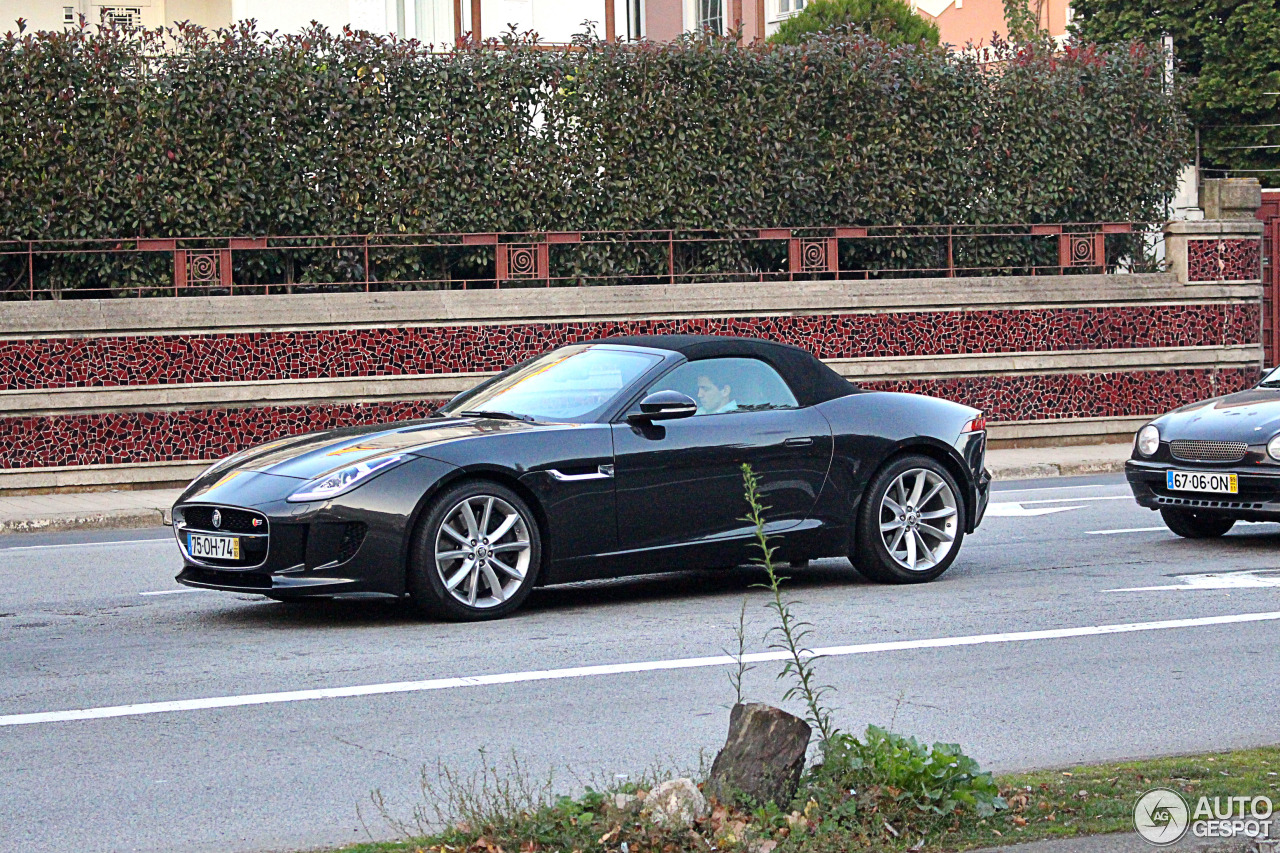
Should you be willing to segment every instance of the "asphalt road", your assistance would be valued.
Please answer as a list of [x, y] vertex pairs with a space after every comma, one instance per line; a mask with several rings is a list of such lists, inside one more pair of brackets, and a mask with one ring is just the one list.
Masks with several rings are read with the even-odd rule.
[[[732, 694], [725, 665], [696, 660], [731, 649], [741, 601], [746, 597], [750, 650], [765, 651], [768, 616], [757, 572], [689, 573], [537, 591], [520, 615], [498, 623], [453, 625], [419, 622], [396, 603], [363, 601], [284, 605], [253, 596], [187, 591], [172, 582], [179, 558], [167, 530], [0, 538], [0, 833], [5, 848], [29, 851], [289, 851], [368, 838], [396, 834], [370, 806], [370, 792], [380, 789], [399, 818], [423, 801], [417, 780], [440, 761], [464, 773], [514, 754], [537, 775], [552, 769], [564, 789], [624, 773], [695, 767], [722, 743]], [[918, 587], [872, 586], [837, 559], [796, 571], [789, 589], [813, 627], [812, 646], [839, 647], [817, 667], [835, 692], [836, 723], [854, 731], [876, 722], [930, 740], [956, 741], [994, 771], [1280, 742], [1274, 687], [1280, 679], [1280, 525], [1241, 525], [1222, 541], [1186, 542], [1159, 528], [1159, 516], [1134, 505], [1118, 475], [1000, 485], [987, 521], [941, 581]], [[748, 697], [777, 703], [779, 663], [764, 661], [746, 676]], [[316, 690], [364, 687], [345, 697], [316, 698]], [[86, 708], [117, 715], [80, 720]]]

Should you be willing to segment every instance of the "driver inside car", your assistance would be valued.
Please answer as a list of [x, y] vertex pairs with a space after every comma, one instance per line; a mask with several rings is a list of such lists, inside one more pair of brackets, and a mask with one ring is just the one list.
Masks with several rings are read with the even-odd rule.
[[715, 414], [736, 411], [739, 407], [737, 401], [733, 398], [731, 386], [727, 384], [721, 385], [707, 375], [699, 375], [697, 382], [696, 395], [699, 401], [698, 414]]

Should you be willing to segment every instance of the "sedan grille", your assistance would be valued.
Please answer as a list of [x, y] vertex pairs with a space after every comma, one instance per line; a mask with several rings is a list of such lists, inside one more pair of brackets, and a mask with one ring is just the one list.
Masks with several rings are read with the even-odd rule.
[[1247, 444], [1243, 442], [1234, 442], [1199, 440], [1173, 440], [1169, 443], [1171, 455], [1176, 459], [1195, 462], [1234, 462], [1243, 459], [1247, 451]]

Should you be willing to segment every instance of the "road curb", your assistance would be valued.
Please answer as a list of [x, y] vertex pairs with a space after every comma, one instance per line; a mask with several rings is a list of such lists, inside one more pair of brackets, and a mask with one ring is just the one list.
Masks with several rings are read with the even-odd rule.
[[0, 534], [26, 534], [89, 530], [125, 529], [164, 526], [169, 523], [166, 512], [158, 508], [95, 512], [83, 514], [72, 514], [22, 519], [0, 519]]
[[993, 478], [998, 481], [1041, 478], [1124, 472], [1124, 460], [1085, 460], [1080, 462], [1064, 463], [1044, 463], [1000, 465], [988, 463], [988, 468]]

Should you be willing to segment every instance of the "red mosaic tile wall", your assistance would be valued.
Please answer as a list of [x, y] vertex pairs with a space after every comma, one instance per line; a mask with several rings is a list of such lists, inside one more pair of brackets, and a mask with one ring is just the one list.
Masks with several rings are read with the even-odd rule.
[[925, 394], [953, 400], [982, 409], [991, 421], [1155, 415], [1195, 401], [1230, 393], [1252, 386], [1260, 377], [1257, 369], [1189, 370], [1116, 372], [1112, 373], [1017, 375], [965, 377], [934, 380], [909, 379], [863, 383], [863, 387], [880, 390]]
[[1247, 281], [1258, 281], [1261, 277], [1261, 241], [1257, 239], [1189, 239], [1187, 243], [1188, 267], [1188, 280], [1195, 282]]
[[1253, 303], [982, 311], [903, 312], [899, 313], [513, 324], [233, 334], [138, 336], [0, 341], [0, 389], [15, 390], [263, 380], [494, 371], [563, 343], [613, 335], [681, 333], [743, 335], [774, 339], [806, 347], [824, 359], [916, 355], [1247, 344], [1259, 341], [1259, 304]]
[[[0, 417], [0, 469], [220, 458], [241, 448], [283, 436], [334, 427], [424, 417], [437, 403], [415, 402], [305, 406], [274, 406], [234, 409], [86, 414], [49, 417]], [[940, 380], [909, 380], [869, 383], [867, 387], [939, 395], [981, 408], [995, 421], [1155, 414], [1185, 403], [1241, 389], [1256, 381], [1257, 370], [1221, 370], [1142, 371], [1109, 373], [983, 376]]]
[[234, 409], [101, 413], [61, 416], [0, 418], [0, 468], [12, 468], [212, 459], [224, 457], [244, 448], [280, 437], [333, 428], [426, 417], [443, 401], [415, 401], [409, 402], [299, 406], [270, 406]]

